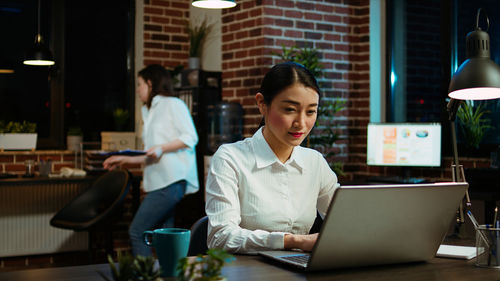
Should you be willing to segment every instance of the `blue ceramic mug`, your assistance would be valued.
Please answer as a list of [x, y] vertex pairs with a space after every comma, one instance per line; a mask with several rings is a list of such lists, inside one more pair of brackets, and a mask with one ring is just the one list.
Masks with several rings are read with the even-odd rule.
[[163, 228], [150, 231], [145, 231], [143, 234], [143, 240], [146, 245], [154, 247], [157, 257], [158, 257], [161, 270], [161, 277], [170, 277], [177, 276], [177, 264], [179, 259], [186, 257], [188, 252], [190, 239], [190, 230], [178, 228]]

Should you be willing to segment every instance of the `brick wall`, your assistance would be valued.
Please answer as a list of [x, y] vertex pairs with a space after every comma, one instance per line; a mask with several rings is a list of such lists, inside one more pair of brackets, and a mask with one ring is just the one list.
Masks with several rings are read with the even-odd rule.
[[344, 169], [350, 173], [349, 178], [359, 167], [359, 162], [365, 161], [349, 154], [351, 150], [356, 152], [365, 150], [364, 130], [369, 119], [369, 0], [351, 1], [288, 1], [284, 0], [274, 1], [256, 1], [246, 0], [240, 1], [237, 7], [223, 11], [222, 19], [223, 91], [223, 99], [241, 103], [245, 109], [244, 132], [246, 136], [251, 135], [256, 129], [261, 119], [254, 97], [258, 90], [263, 76], [272, 65], [279, 62], [279, 58], [272, 54], [281, 52], [283, 46], [313, 47], [320, 52], [321, 62], [325, 68], [324, 76], [320, 81], [325, 99], [338, 99], [346, 101], [346, 108], [334, 117], [341, 138], [335, 146], [337, 160], [345, 163]]
[[10, 151], [0, 152], [0, 173], [10, 173], [19, 175], [23, 175], [25, 172], [25, 160], [33, 160], [35, 163], [35, 173], [39, 171], [38, 163], [42, 160], [52, 160], [52, 165], [51, 170], [54, 172], [59, 172], [62, 167], [66, 167], [75, 168], [75, 159], [74, 152], [70, 151], [59, 151], [61, 150], [43, 151], [38, 150], [36, 151]]
[[185, 31], [185, 25], [189, 20], [189, 9], [190, 1], [166, 0], [144, 0], [144, 66], [155, 63], [160, 64], [168, 68], [172, 68], [180, 64], [187, 65], [188, 57], [188, 37]]

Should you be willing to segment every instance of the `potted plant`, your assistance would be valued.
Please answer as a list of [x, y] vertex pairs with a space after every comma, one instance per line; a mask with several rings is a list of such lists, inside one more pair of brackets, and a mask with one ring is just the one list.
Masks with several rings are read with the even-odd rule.
[[115, 263], [110, 255], [108, 255], [108, 262], [111, 270], [112, 278], [110, 278], [102, 272], [98, 272], [101, 276], [101, 277], [107, 281], [128, 281], [132, 280], [136, 281], [151, 281], [160, 280], [160, 270], [155, 268], [155, 259], [152, 257], [144, 257], [139, 255], [134, 258], [129, 253], [118, 258], [118, 269], [115, 265]]
[[83, 132], [81, 128], [76, 126], [71, 126], [68, 128], [67, 137], [67, 149], [70, 150], [75, 151], [79, 151], [80, 149], [80, 145], [83, 141]]
[[[339, 112], [344, 109], [346, 101], [342, 100], [329, 98], [322, 98], [318, 110], [316, 123], [314, 127], [303, 145], [313, 148], [322, 153], [324, 157], [328, 162], [331, 169], [339, 176], [345, 175], [342, 167], [342, 163], [334, 160], [336, 152], [332, 147], [339, 137], [335, 129], [335, 121], [332, 117]], [[307, 47], [301, 48], [294, 46], [288, 48], [282, 44], [282, 49], [281, 53], [273, 53], [273, 55], [278, 57], [283, 61], [291, 61], [301, 64], [305, 67], [318, 79], [323, 77], [324, 66], [320, 62], [320, 52], [316, 49]], [[319, 85], [321, 88], [321, 83], [319, 80]]]
[[132, 131], [123, 131], [128, 128], [126, 126], [129, 121], [129, 111], [121, 108], [116, 108], [112, 113], [114, 124], [115, 131], [101, 131], [101, 149], [107, 151], [113, 151], [129, 149], [135, 149], [136, 141], [136, 133]]
[[483, 103], [478, 103], [475, 107], [472, 101], [465, 101], [459, 108], [457, 112], [458, 124], [462, 135], [465, 141], [468, 150], [473, 149], [477, 150], [482, 140], [489, 129], [494, 127], [490, 126], [491, 120], [484, 115], [490, 112], [485, 109]]
[[200, 254], [195, 257], [186, 257], [179, 260], [178, 268], [179, 275], [177, 276], [180, 281], [222, 281], [227, 279], [222, 275], [221, 271], [224, 264], [232, 261], [236, 258], [222, 249], [208, 249], [205, 255]]
[[203, 50], [204, 44], [207, 38], [211, 32], [215, 24], [209, 24], [206, 17], [199, 25], [193, 25], [193, 23], [188, 22], [185, 29], [189, 39], [189, 56], [188, 67], [191, 69], [200, 69], [200, 60], [203, 54]]
[[4, 121], [0, 121], [0, 150], [34, 150], [36, 147], [37, 136], [36, 129], [36, 123], [29, 122], [25, 121], [21, 122], [8, 122], [6, 125]]

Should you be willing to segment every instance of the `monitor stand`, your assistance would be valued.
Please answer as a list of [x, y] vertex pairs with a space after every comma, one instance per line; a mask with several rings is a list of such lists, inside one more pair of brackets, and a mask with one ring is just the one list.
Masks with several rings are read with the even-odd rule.
[[419, 178], [411, 177], [410, 168], [411, 167], [402, 167], [401, 170], [403, 176], [375, 176], [367, 178], [368, 183], [369, 182], [385, 183], [404, 184], [410, 184], [423, 183], [427, 181], [423, 178]]

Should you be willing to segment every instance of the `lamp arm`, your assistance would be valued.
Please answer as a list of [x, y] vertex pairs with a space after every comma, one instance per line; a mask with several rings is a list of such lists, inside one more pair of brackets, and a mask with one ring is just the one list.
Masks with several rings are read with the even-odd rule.
[[459, 107], [460, 107], [462, 100], [461, 100], [450, 98], [450, 100], [447, 105], [447, 109], [448, 113], [449, 121], [453, 122], [455, 121], [457, 112]]

